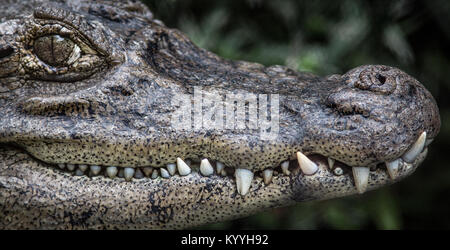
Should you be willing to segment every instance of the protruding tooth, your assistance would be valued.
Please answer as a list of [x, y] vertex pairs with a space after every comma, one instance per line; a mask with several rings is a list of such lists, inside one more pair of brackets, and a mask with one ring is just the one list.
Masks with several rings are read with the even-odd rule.
[[367, 188], [368, 184], [368, 180], [370, 171], [370, 169], [366, 167], [353, 167], [352, 169], [355, 183], [357, 191], [361, 194], [364, 193]]
[[144, 167], [142, 170], [146, 177], [149, 177], [152, 173], [153, 172], [153, 168], [151, 167]]
[[221, 174], [222, 176], [226, 176], [227, 174], [226, 170], [224, 169], [222, 169]]
[[339, 176], [343, 174], [344, 172], [342, 168], [340, 167], [336, 167], [333, 169], [333, 173], [337, 176]]
[[289, 161], [285, 161], [281, 163], [281, 167], [282, 171], [285, 175], [290, 175], [290, 171], [288, 170], [289, 166]]
[[134, 175], [134, 178], [139, 179], [145, 178], [144, 177], [144, 175], [140, 169], [141, 168], [137, 168]]
[[86, 165], [78, 165], [78, 168], [83, 172], [87, 170], [88, 166]]
[[318, 170], [318, 166], [306, 156], [300, 152], [297, 152], [297, 157], [299, 165], [302, 171], [305, 175], [311, 175], [315, 174]]
[[75, 170], [75, 165], [73, 164], [67, 164], [67, 169], [71, 171]]
[[158, 171], [155, 169], [152, 173], [152, 174], [151, 178], [154, 179], [156, 179], [158, 176]]
[[218, 161], [217, 160], [216, 165], [217, 173], [220, 174], [221, 174], [222, 170], [225, 168], [224, 164]]
[[402, 156], [403, 160], [411, 164], [422, 151], [424, 147], [426, 139], [426, 132], [423, 132], [417, 140], [407, 152]]
[[273, 170], [271, 169], [267, 169], [263, 171], [263, 175], [264, 183], [267, 185], [271, 183], [273, 174]]
[[67, 166], [65, 164], [61, 163], [62, 164], [58, 164], [58, 167], [61, 169], [63, 169]]
[[386, 166], [388, 171], [388, 173], [391, 179], [394, 180], [396, 177], [400, 161], [400, 159], [396, 159], [396, 160], [390, 162], [386, 162]]
[[168, 171], [164, 168], [160, 168], [161, 177], [166, 178], [170, 178], [170, 175]]
[[330, 169], [332, 169], [334, 166], [335, 160], [331, 158], [328, 157], [328, 164]]
[[425, 146], [428, 146], [433, 142], [434, 138], [429, 138], [431, 139], [427, 139], [425, 143]]
[[243, 195], [243, 196], [247, 194], [251, 185], [251, 183], [253, 179], [253, 172], [247, 169], [236, 169], [235, 172], [236, 181], [237, 185], [237, 190], [239, 194]]
[[117, 167], [111, 166], [106, 168], [106, 174], [109, 176], [107, 177], [113, 178], [117, 175], [118, 171]]
[[130, 181], [133, 177], [135, 173], [135, 169], [133, 168], [125, 168], [124, 171], [124, 176], [125, 180]]
[[200, 166], [200, 171], [202, 175], [207, 176], [212, 175], [214, 173], [214, 169], [208, 160], [206, 158], [202, 160]]
[[91, 171], [93, 175], [98, 175], [101, 170], [101, 167], [99, 166], [93, 165], [91, 166], [90, 167], [90, 171]]
[[76, 169], [75, 174], [76, 176], [80, 176], [84, 175], [84, 172], [82, 170], [78, 169]]
[[421, 155], [423, 155], [423, 157], [421, 157], [417, 163], [417, 165], [421, 165], [422, 163], [425, 159], [425, 158], [428, 154], [428, 149], [427, 147], [422, 151]]
[[177, 168], [176, 164], [172, 163], [168, 164], [167, 165], [167, 169], [170, 175], [174, 175], [176, 172], [176, 168]]
[[191, 173], [191, 169], [181, 158], [177, 158], [177, 168], [180, 175], [183, 176], [187, 175]]

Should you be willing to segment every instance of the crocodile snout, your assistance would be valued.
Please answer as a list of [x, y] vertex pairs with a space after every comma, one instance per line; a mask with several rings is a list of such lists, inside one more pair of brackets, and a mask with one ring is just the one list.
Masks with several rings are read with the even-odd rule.
[[351, 148], [360, 153], [359, 158], [341, 157], [340, 160], [354, 166], [376, 164], [383, 161], [396, 159], [405, 153], [422, 133], [426, 132], [427, 137], [430, 141], [439, 133], [440, 121], [438, 107], [430, 93], [415, 79], [397, 68], [381, 65], [368, 65], [353, 69], [342, 76], [343, 85], [330, 93], [325, 100], [326, 105], [335, 112], [329, 120], [339, 120], [342, 126], [331, 126], [337, 123], [330, 122], [330, 138], [339, 138], [346, 142], [343, 148]]
[[[434, 99], [428, 90], [418, 81], [406, 73], [396, 68], [383, 65], [368, 65], [355, 68], [347, 73], [343, 76], [348, 86], [362, 91], [366, 103], [370, 103], [373, 110], [378, 111], [377, 115], [385, 114], [385, 116], [396, 116], [401, 123], [400, 126], [407, 127], [413, 131], [426, 131], [429, 138], [434, 138], [439, 131], [440, 125], [440, 119], [438, 107]], [[366, 104], [359, 100], [355, 103], [362, 107]]]

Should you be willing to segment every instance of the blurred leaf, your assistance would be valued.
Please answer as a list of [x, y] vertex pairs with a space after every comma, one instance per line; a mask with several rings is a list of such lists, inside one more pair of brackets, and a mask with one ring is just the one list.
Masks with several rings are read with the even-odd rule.
[[384, 33], [384, 42], [387, 47], [393, 52], [402, 63], [407, 64], [413, 62], [414, 56], [401, 28], [397, 25], [394, 25], [387, 27]]

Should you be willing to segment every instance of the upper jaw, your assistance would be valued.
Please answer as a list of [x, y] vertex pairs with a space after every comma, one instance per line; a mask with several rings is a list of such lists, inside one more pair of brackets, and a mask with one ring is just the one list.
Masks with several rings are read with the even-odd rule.
[[[56, 163], [90, 165], [116, 166], [136, 168], [149, 166], [156, 167], [164, 167], [168, 164], [175, 162], [177, 156], [185, 159], [195, 155], [200, 160], [204, 157], [214, 160], [220, 159], [206, 150], [204, 154], [183, 154], [175, 154], [168, 157], [161, 155], [157, 162], [149, 162], [149, 155], [138, 151], [140, 147], [145, 150], [152, 150], [145, 146], [146, 137], [127, 127], [119, 127], [115, 124], [110, 128], [99, 129], [95, 127], [99, 124], [89, 119], [77, 118], [75, 126], [73, 121], [66, 124], [67, 130], [58, 130], [58, 139], [53, 134], [53, 127], [57, 127], [71, 119], [60, 118], [63, 120], [48, 118], [46, 122], [49, 126], [40, 127], [42, 117], [36, 116], [27, 116], [28, 121], [35, 124], [36, 131], [29, 133], [30, 137], [24, 135], [18, 140], [22, 131], [13, 132], [17, 126], [7, 125], [1, 127], [11, 130], [15, 137], [9, 138], [9, 140], [23, 146], [34, 156], [48, 163]], [[402, 156], [419, 136], [414, 130], [408, 131], [406, 135], [396, 128], [404, 128], [399, 124], [394, 124], [389, 120], [376, 121], [370, 120], [368, 125], [362, 114], [351, 114], [355, 117], [359, 116], [362, 120], [349, 121], [355, 123], [356, 130], [339, 130], [334, 122], [339, 118], [348, 119], [348, 117], [341, 118], [339, 112], [336, 116], [330, 115], [325, 119], [320, 119], [319, 123], [315, 122], [315, 117], [325, 115], [328, 111], [338, 107], [333, 107], [314, 106], [321, 103], [320, 96], [314, 96], [316, 104], [303, 106], [299, 111], [298, 115], [307, 119], [310, 123], [303, 132], [305, 136], [293, 143], [302, 146], [294, 147], [282, 161], [297, 159], [296, 151], [300, 151], [307, 156], [315, 153], [341, 162], [348, 166], [357, 167], [369, 167], [380, 163], [391, 162]], [[86, 144], [91, 147], [88, 151], [94, 160], [63, 158], [68, 155], [75, 155], [87, 150], [82, 148], [84, 143], [78, 139], [83, 137], [93, 139]], [[427, 137], [434, 136], [437, 130], [425, 123], [418, 125], [426, 129], [417, 132], [428, 132]], [[266, 168], [253, 164], [251, 170], [256, 171], [262, 171]], [[337, 104], [347, 102], [346, 98], [341, 99], [337, 98], [333, 101]], [[396, 137], [402, 143], [391, 145], [392, 137]], [[190, 141], [189, 145], [200, 145], [204, 138], [197, 141]], [[53, 152], [53, 156], [45, 155], [42, 150]], [[167, 146], [176, 143], [169, 138]], [[193, 149], [187, 145], [184, 153]], [[234, 168], [243, 168], [235, 164], [229, 164]], [[408, 125], [415, 125], [417, 122], [408, 122]], [[332, 95], [328, 95], [325, 100], [329, 101]], [[115, 138], [116, 141], [108, 141], [108, 138]], [[104, 153], [112, 150], [109, 155]], [[99, 141], [105, 141], [104, 146]], [[112, 149], [107, 149], [107, 143]], [[383, 141], [390, 136], [390, 140]], [[130, 141], [134, 141], [131, 148]], [[390, 105], [384, 105], [385, 109]], [[418, 114], [422, 120], [422, 114]], [[82, 129], [88, 127], [86, 131]], [[352, 158], [352, 154], [357, 156]], [[204, 141], [208, 142], [207, 137]]]

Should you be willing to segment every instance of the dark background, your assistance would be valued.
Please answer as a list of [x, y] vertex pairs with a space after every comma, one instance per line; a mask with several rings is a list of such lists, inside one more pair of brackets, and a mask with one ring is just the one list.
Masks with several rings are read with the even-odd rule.
[[341, 74], [354, 67], [365, 64], [383, 64], [398, 67], [419, 80], [436, 98], [441, 114], [441, 132], [432, 144], [427, 158], [414, 174], [401, 182], [363, 195], [325, 201], [301, 203], [290, 207], [275, 209], [246, 218], [199, 227], [203, 229], [450, 229], [450, 173], [449, 160], [445, 158], [450, 141], [450, 129], [447, 122], [450, 118], [449, 72], [450, 68], [450, 0], [424, 1], [405, 0], [401, 1], [368, 1], [350, 0], [342, 1], [248, 0], [242, 1], [218, 0], [146, 0], [155, 17], [161, 20], [169, 27], [178, 28], [188, 35], [197, 45], [226, 58], [258, 62], [268, 66], [275, 64], [285, 65], [300, 71], [309, 71], [320, 75]]

